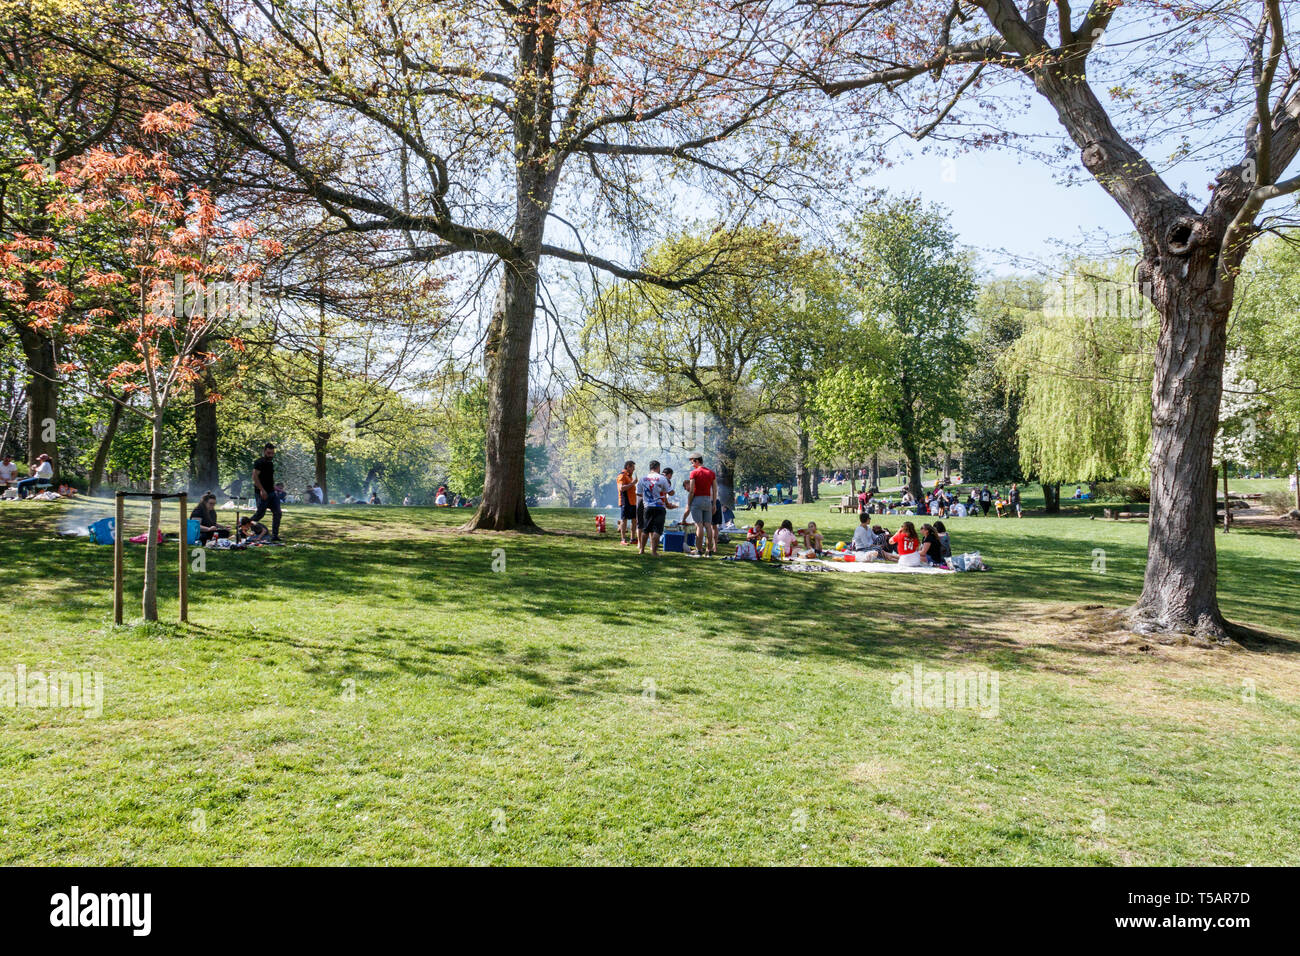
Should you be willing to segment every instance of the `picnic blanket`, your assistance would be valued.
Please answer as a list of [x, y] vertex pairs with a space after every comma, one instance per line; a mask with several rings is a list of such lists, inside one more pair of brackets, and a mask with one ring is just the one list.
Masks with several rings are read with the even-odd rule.
[[887, 573], [956, 574], [952, 569], [929, 566], [901, 566], [894, 562], [883, 561], [863, 562], [845, 562], [815, 559], [796, 558], [782, 565], [794, 571], [796, 565], [811, 566], [820, 566], [826, 570], [855, 573], [860, 572]]

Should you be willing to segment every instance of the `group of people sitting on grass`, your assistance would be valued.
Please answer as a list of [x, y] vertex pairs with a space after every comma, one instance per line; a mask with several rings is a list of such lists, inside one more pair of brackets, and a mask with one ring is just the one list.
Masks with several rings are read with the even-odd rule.
[[[212, 542], [231, 539], [232, 532], [231, 528], [220, 523], [216, 508], [216, 495], [210, 491], [202, 495], [191, 513], [190, 518], [199, 522], [199, 544], [207, 546]], [[273, 533], [252, 516], [246, 515], [240, 518], [234, 531], [234, 539], [231, 546], [238, 547], [256, 546], [271, 543]]]
[[[947, 567], [951, 551], [950, 538], [942, 520], [922, 524], [919, 531], [912, 521], [904, 521], [896, 533], [872, 522], [870, 513], [862, 512], [859, 516], [860, 524], [854, 533], [848, 549], [866, 561], [878, 560], [896, 562], [903, 567]], [[772, 537], [772, 553], [779, 557], [820, 557], [828, 553], [823, 536], [814, 521], [796, 530], [791, 520], [785, 519]], [[767, 533], [764, 521], [758, 520], [747, 532], [745, 542], [737, 552], [737, 558], [753, 560], [767, 552]]]
[[50, 485], [53, 480], [53, 466], [49, 455], [42, 453], [37, 456], [35, 461], [30, 464], [28, 477], [21, 479], [17, 478], [17, 466], [10, 455], [5, 455], [0, 461], [0, 493], [6, 492], [11, 487], [16, 488], [18, 499], [25, 499], [30, 491], [33, 495], [39, 490], [38, 485]]

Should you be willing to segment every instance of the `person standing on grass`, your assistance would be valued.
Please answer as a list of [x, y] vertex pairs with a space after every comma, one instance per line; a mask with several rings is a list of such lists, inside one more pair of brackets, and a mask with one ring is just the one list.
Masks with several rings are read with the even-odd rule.
[[1009, 503], [1017, 518], [1023, 517], [1022, 510], [1021, 493], [1017, 483], [1013, 483], [1009, 493]]
[[642, 521], [639, 530], [638, 554], [645, 554], [647, 542], [650, 542], [652, 555], [658, 556], [661, 537], [664, 531], [668, 497], [670, 490], [668, 481], [659, 471], [659, 461], [651, 460], [648, 466], [648, 473], [638, 481], [637, 491], [642, 507]]
[[253, 462], [252, 477], [258, 507], [252, 518], [252, 522], [259, 522], [269, 508], [272, 514], [271, 542], [280, 542], [279, 529], [282, 514], [281, 503], [275, 492], [274, 466], [273, 462], [275, 446], [269, 442], [264, 445], [262, 456]]
[[[623, 469], [616, 477], [620, 514], [618, 526], [622, 545], [636, 544], [638, 533], [635, 523], [637, 517], [635, 480], [635, 461], [629, 460], [624, 463]], [[627, 540], [630, 531], [631, 541]]]
[[704, 465], [702, 455], [691, 455], [690, 460], [692, 467], [688, 480], [686, 509], [696, 527], [697, 552], [702, 555], [707, 553], [716, 555], [717, 540], [712, 518], [717, 492], [716, 474]]
[[986, 483], [979, 492], [979, 501], [983, 516], [987, 516], [993, 501], [993, 496], [989, 487]]

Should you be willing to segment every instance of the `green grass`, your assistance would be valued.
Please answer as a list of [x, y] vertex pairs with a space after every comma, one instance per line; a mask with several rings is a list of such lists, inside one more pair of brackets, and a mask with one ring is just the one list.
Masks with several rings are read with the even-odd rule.
[[[71, 709], [0, 708], [0, 863], [124, 864], [505, 863], [1296, 864], [1300, 781], [1300, 543], [1292, 532], [1239, 530], [1221, 538], [1221, 601], [1229, 616], [1285, 638], [1264, 652], [1118, 644], [1074, 628], [1080, 605], [1131, 602], [1141, 585], [1146, 525], [1075, 517], [948, 521], [956, 550], [980, 550], [993, 572], [949, 577], [807, 574], [670, 555], [653, 562], [594, 534], [592, 511], [545, 509], [546, 536], [459, 535], [450, 530], [465, 513], [392, 508], [287, 509], [284, 532], [297, 547], [206, 555], [207, 572], [192, 574], [191, 626], [111, 626], [111, 549], [52, 535], [70, 504], [0, 504], [0, 557], [9, 585], [0, 613], [0, 669], [88, 670], [105, 674], [104, 715], [90, 719]], [[999, 715], [893, 707], [893, 677], [919, 664], [928, 670], [992, 669], [999, 676]], [[829, 515], [824, 505], [771, 507], [767, 520], [815, 518], [833, 541], [849, 535], [856, 517]], [[163, 617], [174, 619], [175, 554], [168, 548], [163, 565]], [[128, 581], [129, 609], [138, 614], [138, 547]], [[1094, 571], [1094, 549], [1105, 550], [1105, 574]]]

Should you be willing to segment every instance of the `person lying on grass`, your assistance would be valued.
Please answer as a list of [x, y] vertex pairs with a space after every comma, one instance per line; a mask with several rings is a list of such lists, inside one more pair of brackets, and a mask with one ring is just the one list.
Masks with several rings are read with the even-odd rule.
[[269, 543], [271, 539], [269, 531], [258, 522], [254, 521], [249, 516], [245, 516], [240, 519], [237, 538], [237, 543], [248, 545], [257, 545]]

